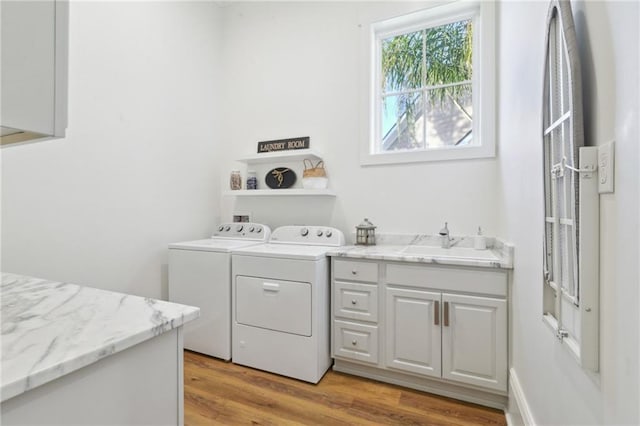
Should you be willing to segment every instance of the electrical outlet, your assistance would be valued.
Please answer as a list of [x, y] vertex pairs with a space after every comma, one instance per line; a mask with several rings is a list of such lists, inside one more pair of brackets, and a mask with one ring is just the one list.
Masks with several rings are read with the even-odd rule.
[[614, 163], [614, 140], [605, 144], [598, 146], [598, 193], [614, 193]]

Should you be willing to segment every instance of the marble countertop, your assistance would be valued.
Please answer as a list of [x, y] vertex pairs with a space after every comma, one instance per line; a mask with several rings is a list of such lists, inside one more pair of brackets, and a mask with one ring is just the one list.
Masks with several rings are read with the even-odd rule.
[[328, 256], [358, 259], [365, 259], [446, 265], [506, 269], [513, 269], [514, 247], [495, 238], [486, 238], [486, 250], [474, 250], [473, 245], [473, 237], [461, 237], [453, 240], [451, 249], [440, 249], [441, 237], [428, 235], [382, 235], [377, 238], [379, 245], [367, 246], [357, 245], [339, 247], [328, 252]]
[[0, 387], [1, 400], [4, 401], [116, 353], [178, 327], [197, 318], [200, 312], [199, 308], [87, 287], [6, 273], [2, 273], [1, 298], [1, 329], [2, 335]]

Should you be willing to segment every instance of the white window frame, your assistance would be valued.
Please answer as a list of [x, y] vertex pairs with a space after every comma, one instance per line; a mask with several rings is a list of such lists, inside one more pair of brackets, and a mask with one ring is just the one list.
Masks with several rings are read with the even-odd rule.
[[[495, 104], [496, 71], [495, 62], [495, 3], [487, 1], [476, 2], [466, 1], [459, 1], [452, 3], [433, 7], [371, 24], [369, 38], [368, 128], [361, 147], [361, 165], [374, 165], [495, 157], [495, 129], [496, 125]], [[378, 152], [381, 116], [381, 46], [382, 40], [397, 35], [471, 18], [473, 21], [473, 51], [472, 55], [473, 67], [472, 81], [473, 99], [473, 138], [480, 143], [472, 146], [430, 148], [423, 150]]]

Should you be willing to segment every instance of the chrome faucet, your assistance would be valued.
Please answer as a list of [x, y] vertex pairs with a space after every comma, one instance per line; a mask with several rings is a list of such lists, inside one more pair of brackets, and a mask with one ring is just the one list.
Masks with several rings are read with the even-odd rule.
[[441, 247], [447, 249], [451, 247], [452, 237], [451, 239], [450, 235], [447, 222], [445, 222], [445, 226], [439, 232], [439, 234], [442, 238], [442, 243]]

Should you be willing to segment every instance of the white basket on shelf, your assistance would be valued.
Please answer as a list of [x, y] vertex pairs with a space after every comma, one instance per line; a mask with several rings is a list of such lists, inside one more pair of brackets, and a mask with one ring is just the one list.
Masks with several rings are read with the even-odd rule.
[[318, 163], [314, 165], [312, 161], [306, 158], [303, 162], [305, 168], [303, 172], [303, 178], [302, 180], [303, 188], [308, 189], [326, 189], [328, 185], [328, 178], [326, 177], [326, 173], [323, 160], [318, 161]]

